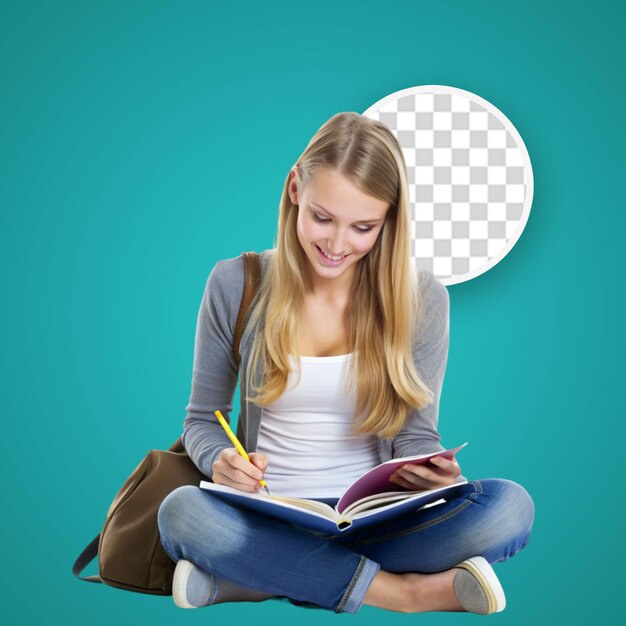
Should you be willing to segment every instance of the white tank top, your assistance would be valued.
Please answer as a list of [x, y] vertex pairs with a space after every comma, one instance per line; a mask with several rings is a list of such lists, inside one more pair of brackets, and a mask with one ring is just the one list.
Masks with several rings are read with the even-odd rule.
[[348, 486], [362, 474], [380, 463], [376, 435], [353, 435], [349, 430], [354, 420], [354, 396], [347, 391], [346, 380], [347, 368], [353, 353], [323, 357], [301, 356], [301, 376], [298, 384], [295, 358], [290, 355], [292, 366], [285, 392], [274, 404], [263, 408], [256, 450], [268, 455], [268, 465], [264, 473], [264, 477], [272, 494], [307, 498], [340, 497]]

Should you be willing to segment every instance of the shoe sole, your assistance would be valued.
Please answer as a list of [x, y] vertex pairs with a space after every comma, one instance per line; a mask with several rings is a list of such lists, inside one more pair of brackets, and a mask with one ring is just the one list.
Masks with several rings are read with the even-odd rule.
[[488, 601], [488, 614], [502, 611], [506, 606], [506, 600], [504, 591], [490, 563], [483, 556], [477, 556], [466, 560], [454, 567], [465, 569], [475, 576], [485, 593]]
[[172, 594], [174, 602], [178, 607], [188, 609], [199, 608], [189, 603], [186, 597], [186, 589], [188, 577], [192, 570], [193, 564], [186, 560], [182, 559], [177, 562], [175, 569], [172, 585]]

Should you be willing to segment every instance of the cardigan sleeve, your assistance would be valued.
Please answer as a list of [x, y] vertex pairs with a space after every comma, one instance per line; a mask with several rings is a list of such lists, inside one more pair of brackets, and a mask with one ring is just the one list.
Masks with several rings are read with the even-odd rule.
[[183, 423], [182, 442], [191, 459], [205, 476], [212, 478], [214, 464], [224, 448], [234, 447], [213, 412], [218, 409], [229, 423], [238, 375], [238, 368], [232, 353], [234, 329], [243, 289], [243, 258], [236, 257], [217, 262], [208, 277], [197, 318], [195, 337], [192, 382], [190, 398], [186, 408], [187, 413]]
[[404, 428], [392, 439], [392, 453], [394, 458], [437, 452], [445, 449], [440, 443], [441, 437], [437, 429], [440, 397], [444, 379], [449, 347], [449, 319], [450, 301], [447, 289], [430, 271], [420, 270], [420, 290], [422, 301], [422, 314], [417, 337], [414, 343], [413, 354], [416, 367], [423, 381], [433, 394], [433, 401], [421, 409], [415, 409], [409, 413]]

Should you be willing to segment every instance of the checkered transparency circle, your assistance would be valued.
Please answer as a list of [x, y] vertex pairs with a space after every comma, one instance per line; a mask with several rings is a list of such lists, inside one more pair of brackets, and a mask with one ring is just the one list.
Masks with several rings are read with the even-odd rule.
[[447, 86], [430, 85], [410, 88], [390, 94], [367, 109], [363, 115], [385, 123], [398, 138], [406, 161], [411, 206], [412, 228], [411, 252], [417, 266], [431, 271], [445, 286], [463, 282], [484, 273], [505, 257], [520, 237], [529, 216], [533, 193], [533, 176], [529, 155], [519, 134], [505, 115], [489, 102], [470, 92]]

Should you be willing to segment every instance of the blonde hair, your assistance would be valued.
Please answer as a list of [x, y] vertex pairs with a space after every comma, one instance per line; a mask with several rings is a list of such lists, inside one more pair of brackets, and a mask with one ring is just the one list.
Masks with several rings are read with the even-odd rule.
[[[347, 373], [348, 389], [355, 393], [355, 415], [352, 434], [375, 434], [384, 438], [395, 436], [402, 428], [410, 412], [431, 403], [434, 397], [417, 372], [412, 352], [420, 314], [418, 274], [410, 258], [410, 210], [404, 157], [397, 139], [383, 123], [352, 112], [342, 112], [331, 117], [315, 134], [297, 162], [302, 186], [320, 169], [328, 168], [341, 174], [364, 193], [390, 203], [386, 219], [373, 248], [357, 263], [346, 315], [349, 351], [355, 353]], [[298, 320], [305, 298], [305, 277], [309, 261], [297, 237], [296, 228], [298, 206], [291, 202], [288, 192], [289, 175], [280, 199], [277, 243], [254, 301], [248, 323], [257, 328], [246, 373], [246, 389], [259, 393], [254, 397], [247, 395], [246, 399], [262, 407], [274, 403], [285, 392], [290, 371], [289, 354], [297, 355]], [[251, 379], [259, 364], [262, 359], [265, 377], [261, 384]]]

